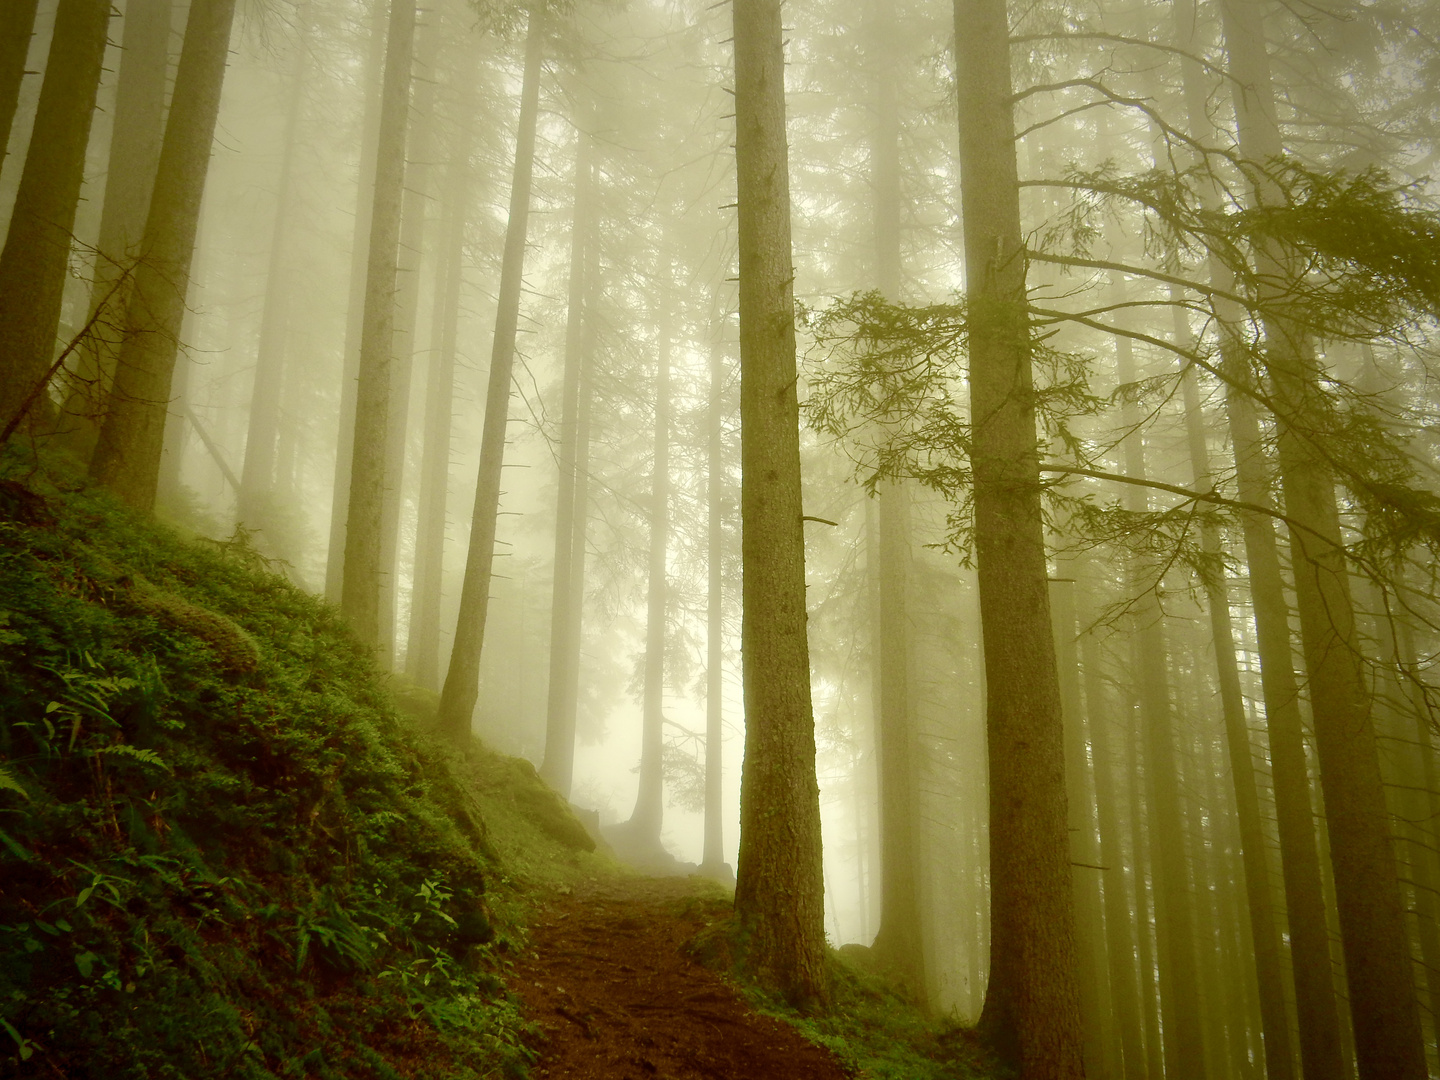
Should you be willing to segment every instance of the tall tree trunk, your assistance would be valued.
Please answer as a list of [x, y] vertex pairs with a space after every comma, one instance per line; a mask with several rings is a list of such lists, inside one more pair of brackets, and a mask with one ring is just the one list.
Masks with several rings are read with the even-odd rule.
[[[901, 482], [881, 484], [878, 502], [879, 575], [877, 756], [880, 794], [880, 925], [873, 943], [877, 959], [894, 973], [905, 992], [922, 1006], [926, 999], [925, 951], [920, 907], [921, 869], [914, 718], [909, 687], [910, 656], [907, 601], [908, 566], [910, 559], [909, 494]], [[871, 178], [877, 289], [893, 302], [898, 300], [901, 286], [899, 122], [892, 15], [872, 6], [867, 13], [867, 36], [875, 82], [874, 119], [871, 146]]]
[[32, 38], [38, 0], [7, 0], [0, 8], [0, 164], [4, 161], [5, 153], [18, 104], [28, 51]]
[[237, 505], [237, 519], [250, 529], [263, 529], [274, 497], [276, 476], [276, 445], [280, 424], [281, 395], [290, 312], [292, 237], [295, 209], [292, 205], [298, 128], [305, 94], [310, 52], [308, 13], [299, 16], [306, 21], [297, 44], [296, 68], [290, 80], [288, 109], [282, 135], [282, 156], [270, 242], [269, 256], [241, 482]]
[[[1428, 1074], [1396, 863], [1350, 589], [1332, 473], [1315, 441], [1326, 438], [1321, 367], [1307, 334], [1286, 315], [1283, 291], [1290, 274], [1286, 252], [1262, 243], [1256, 256], [1269, 295], [1264, 296], [1265, 364], [1278, 410], [1276, 421], [1279, 464], [1290, 536], [1297, 602], [1326, 815], [1360, 1080], [1421, 1080]], [[1262, 205], [1278, 198], [1262, 171], [1283, 153], [1259, 8], [1229, 0], [1222, 5], [1229, 70], [1238, 88], [1234, 94], [1241, 156], [1246, 160], [1254, 201]]]
[[584, 352], [588, 265], [594, 241], [591, 219], [594, 181], [593, 137], [586, 128], [587, 112], [578, 127], [572, 221], [566, 331], [558, 455], [558, 478], [554, 545], [546, 740], [541, 775], [567, 799], [572, 786], [577, 698], [570, 688], [576, 684], [571, 672], [579, 663], [580, 625], [571, 615], [577, 610], [572, 598], [579, 585], [572, 580], [577, 516], [584, 516], [576, 501], [578, 435], [582, 368], [588, 358]]
[[398, 613], [399, 552], [414, 366], [421, 275], [432, 194], [432, 161], [434, 154], [435, 63], [443, 34], [438, 12], [417, 12], [416, 38], [410, 127], [407, 135], [405, 181], [398, 252], [394, 322], [392, 342], [388, 420], [380, 539], [379, 656], [386, 667], [393, 667], [396, 657], [395, 627]]
[[339, 605], [343, 589], [345, 545], [353, 458], [361, 341], [363, 330], [370, 233], [374, 198], [387, 33], [381, 31], [381, 18], [388, 0], [369, 0], [369, 47], [363, 72], [365, 91], [358, 166], [359, 180], [350, 251], [350, 271], [340, 397], [340, 406], [327, 552], [325, 598]]
[[[1196, 957], [1195, 908], [1188, 882], [1185, 818], [1176, 743], [1175, 720], [1168, 677], [1164, 617], [1156, 594], [1162, 583], [1143, 580], [1148, 567], [1137, 567], [1132, 588], [1144, 589], [1132, 602], [1135, 615], [1132, 636], [1146, 767], [1149, 847], [1153, 874], [1165, 1067], [1166, 1076], [1203, 1077], [1207, 1075], [1202, 1011]], [[1142, 481], [1147, 478], [1147, 464], [1137, 407], [1127, 404], [1123, 424], [1130, 433], [1122, 448], [1126, 474]], [[1121, 385], [1137, 382], [1130, 338], [1116, 336], [1117, 374]], [[1138, 515], [1149, 510], [1144, 487], [1129, 486], [1126, 493], [1127, 508]]]
[[[1087, 717], [1083, 709], [1077, 642], [1076, 581], [1072, 578], [1058, 580], [1052, 590], [1052, 607], [1065, 732], [1066, 777], [1077, 937], [1077, 959], [1086, 1073], [1092, 1077], [1109, 1076], [1117, 1072], [1111, 1006], [1108, 993], [1108, 971], [1103, 960], [1107, 945], [1101, 906], [1101, 866], [1092, 811], [1090, 772], [1086, 743]], [[1061, 562], [1062, 569], [1072, 569], [1072, 561], [1068, 559]]]
[[747, 938], [747, 960], [760, 980], [794, 1003], [809, 1008], [828, 997], [824, 965], [824, 911], [820, 813], [807, 634], [789, 184], [784, 91], [784, 51], [780, 0], [733, 0], [741, 374], [742, 653], [744, 666], [745, 756], [741, 788], [741, 829], [735, 902], [740, 925]]
[[[1230, 769], [1235, 797], [1251, 939], [1254, 954], [1268, 1080], [1287, 1080], [1294, 1075], [1294, 1059], [1285, 1004], [1282, 945], [1273, 907], [1267, 849], [1242, 694], [1224, 570], [1222, 540], [1215, 526], [1202, 526], [1202, 549], [1212, 562], [1204, 582]], [[1205, 426], [1193, 369], [1183, 376], [1186, 432], [1195, 490], [1204, 491], [1213, 486]], [[1190, 347], [1188, 327], [1180, 326], [1180, 345]], [[1177, 307], [1177, 325], [1184, 320]]]
[[122, 339], [117, 324], [123, 319], [130, 290], [116, 287], [139, 254], [165, 129], [165, 98], [170, 52], [173, 0], [132, 0], [126, 5], [114, 116], [90, 300], [91, 315], [107, 308], [97, 321], [100, 331], [77, 354], [72, 385], [68, 390], [64, 407], [65, 441], [81, 460], [88, 461], [97, 439]]
[[[1150, 763], [1142, 755], [1142, 738], [1132, 736], [1126, 740], [1127, 764], [1129, 774], [1128, 795], [1137, 933], [1137, 956], [1141, 978], [1140, 989], [1145, 1038], [1146, 1074], [1153, 1078], [1165, 1076], [1160, 1017], [1160, 996], [1156, 968], [1158, 918], [1154, 918], [1154, 873], [1147, 842], [1152, 823], [1147, 818]], [[1127, 700], [1125, 713], [1134, 715], [1135, 703]]]
[[[662, 310], [659, 331], [655, 403], [652, 486], [648, 517], [650, 529], [649, 542], [646, 635], [643, 678], [642, 735], [637, 798], [628, 825], [636, 839], [648, 847], [659, 848], [663, 816], [664, 684], [668, 589], [666, 563], [669, 525], [670, 334], [668, 306], [670, 300], [664, 282], [659, 287]], [[668, 274], [668, 263], [661, 272]]]
[[125, 340], [118, 359], [115, 382], [90, 469], [91, 475], [132, 506], [147, 511], [153, 509], [163, 448], [163, 436], [201, 207], [219, 110], [236, 0], [193, 0], [187, 24], [138, 266], [125, 321]]
[[[1335, 994], [1314, 811], [1291, 644], [1291, 630], [1273, 518], [1257, 512], [1240, 512], [1257, 640], [1288, 921], [1302, 1075], [1308, 1080], [1340, 1080], [1346, 1073], [1341, 1047], [1341, 1022]], [[1246, 315], [1238, 310], [1221, 309], [1220, 348], [1227, 373], [1226, 400], [1239, 499], [1256, 506], [1271, 506], [1270, 473], [1254, 403], [1234, 386], [1248, 366], [1239, 332]], [[1204, 140], [1214, 135], [1206, 107], [1210, 91], [1199, 63], [1188, 58], [1182, 64], [1183, 89], [1191, 134]], [[1199, 54], [1194, 0], [1183, 0], [1174, 7], [1178, 44]], [[1210, 257], [1208, 269], [1212, 283], [1223, 292], [1234, 292], [1233, 274], [1218, 258]], [[1217, 193], [1206, 185], [1200, 193], [1212, 209], [1218, 205]]]
[[427, 375], [424, 438], [417, 517], [414, 577], [406, 654], [406, 673], [417, 685], [438, 691], [442, 586], [457, 347], [466, 229], [469, 220], [473, 171], [471, 160], [475, 145], [476, 73], [473, 62], [464, 62], [457, 78], [457, 130], [447, 171], [441, 225], [443, 245], [438, 255], [430, 351], [431, 359]]
[[905, 993], [923, 1006], [927, 990], [920, 899], [920, 853], [917, 752], [909, 685], [908, 580], [911, 556], [909, 492], [902, 483], [883, 484], [878, 504], [879, 577], [879, 695], [877, 752], [880, 793], [880, 856], [881, 920], [873, 946], [878, 960], [893, 971]]
[[513, 176], [483, 426], [480, 458], [468, 551], [454, 643], [439, 706], [438, 723], [450, 738], [468, 745], [473, 712], [478, 698], [480, 665], [488, 607], [504, 451], [506, 441], [530, 199], [540, 78], [544, 47], [544, 7], [537, 2], [530, 7]]
[[0, 261], [0, 427], [8, 427], [22, 411], [25, 426], [49, 422], [54, 410], [46, 387], [54, 355], [76, 211], [83, 178], [87, 145], [101, 73], [110, 15], [110, 0], [60, 0], [31, 138]]
[[[1147, 1077], [1143, 1028], [1135, 964], [1135, 912], [1127, 898], [1124, 867], [1124, 853], [1115, 778], [1117, 763], [1111, 748], [1110, 729], [1113, 722], [1113, 709], [1101, 657], [1101, 644], [1093, 630], [1080, 637], [1080, 660], [1084, 675], [1085, 705], [1091, 746], [1099, 839], [1099, 864], [1102, 868], [1106, 955], [1111, 1000], [1125, 1080], [1143, 1080]], [[1076, 563], [1076, 576], [1092, 597], [1098, 593], [1093, 561], [1087, 559]], [[1137, 872], [1136, 885], [1144, 889]]]
[[395, 318], [395, 299], [404, 186], [416, 0], [391, 0], [380, 114], [356, 392], [356, 406], [345, 539], [341, 607], [361, 641], [374, 650], [381, 647], [380, 607], [383, 521]]
[[[723, 492], [726, 473], [723, 452], [723, 392], [726, 373], [723, 338], [717, 338], [711, 351], [707, 430], [707, 610], [705, 787], [703, 854], [701, 873], [729, 880], [733, 876], [724, 860], [722, 767], [723, 741], [723, 603], [724, 515]], [[716, 333], [723, 333], [724, 323], [720, 323]]]
[[991, 967], [980, 1029], [1001, 1055], [1027, 1077], [1061, 1080], [1083, 1075], [1060, 697], [1053, 644], [1040, 497], [1024, 246], [1020, 222], [1006, 0], [955, 0], [963, 228], [969, 313], [969, 364], [976, 555], [984, 642], [990, 787]]

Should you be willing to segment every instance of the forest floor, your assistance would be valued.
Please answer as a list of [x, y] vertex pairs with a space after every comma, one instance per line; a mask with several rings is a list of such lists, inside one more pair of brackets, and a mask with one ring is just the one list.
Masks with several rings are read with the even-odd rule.
[[727, 912], [729, 905], [695, 879], [606, 876], [557, 890], [540, 904], [530, 923], [530, 949], [517, 962], [508, 983], [524, 1002], [524, 1013], [542, 1032], [532, 1078], [667, 1080], [841, 1080], [849, 1074], [831, 1052], [807, 1040], [794, 1026], [755, 1011], [732, 984], [694, 958], [694, 942]]

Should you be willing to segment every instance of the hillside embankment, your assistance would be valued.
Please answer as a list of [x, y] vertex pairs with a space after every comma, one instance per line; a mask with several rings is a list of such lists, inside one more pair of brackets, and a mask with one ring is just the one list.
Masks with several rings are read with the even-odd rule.
[[118, 1080], [309, 1077], [362, 1080], [467, 1080], [485, 1077], [955, 1077], [975, 1075], [976, 1052], [964, 1031], [921, 1018], [872, 979], [837, 964], [837, 1006], [828, 1017], [793, 1017], [748, 985], [733, 959], [728, 900], [713, 882], [640, 877], [615, 863], [528, 764], [474, 744], [463, 756], [426, 735], [427, 696], [381, 673], [331, 607], [290, 583], [239, 534], [219, 543], [135, 517], [64, 470], [12, 456], [0, 466], [0, 1075]]

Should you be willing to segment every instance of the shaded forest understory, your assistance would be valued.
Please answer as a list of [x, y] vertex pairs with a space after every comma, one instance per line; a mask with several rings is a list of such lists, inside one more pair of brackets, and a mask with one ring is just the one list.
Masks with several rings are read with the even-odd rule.
[[748, 985], [733, 963], [731, 907], [720, 887], [695, 878], [639, 879], [608, 857], [527, 762], [494, 754], [477, 741], [463, 759], [433, 737], [433, 707], [406, 715], [382, 675], [332, 609], [285, 582], [242, 539], [216, 544], [143, 521], [69, 477], [10, 470], [0, 480], [1, 710], [0, 837], [0, 1006], [6, 1075], [85, 1078], [236, 1077], [404, 1078], [653, 1076], [814, 1078], [982, 1076], [980, 1053], [960, 1030], [929, 1024], [871, 977], [833, 961], [844, 991], [832, 1014], [802, 1020]]

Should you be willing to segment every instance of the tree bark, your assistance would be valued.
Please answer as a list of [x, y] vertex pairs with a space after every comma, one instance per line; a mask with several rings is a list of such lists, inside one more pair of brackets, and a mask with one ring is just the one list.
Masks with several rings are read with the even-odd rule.
[[1063, 726], [1053, 641], [1041, 510], [1024, 250], [1020, 222], [1006, 3], [1002, 0], [956, 0], [955, 5], [962, 205], [969, 314], [970, 405], [976, 553], [983, 630], [990, 779], [991, 967], [980, 1029], [1001, 1056], [1027, 1077], [1061, 1080], [1084, 1075], [1064, 773]]
[[122, 340], [120, 333], [130, 290], [116, 287], [139, 254], [165, 129], [165, 102], [172, 24], [173, 0], [132, 0], [126, 5], [113, 125], [90, 299], [90, 314], [95, 315], [103, 305], [109, 310], [98, 319], [99, 333], [79, 351], [64, 407], [65, 442], [83, 462], [90, 458], [98, 435]]
[[577, 504], [577, 452], [582, 368], [588, 359], [584, 352], [588, 265], [594, 241], [591, 219], [594, 181], [593, 138], [582, 119], [577, 135], [566, 331], [558, 455], [558, 478], [554, 546], [546, 741], [541, 775], [567, 799], [572, 786], [577, 698], [571, 689], [576, 683], [571, 671], [579, 666], [580, 628], [574, 596], [579, 586], [572, 576], [575, 546], [583, 546], [583, 533], [577, 538], [576, 517], [583, 518], [584, 508]]
[[442, 731], [462, 745], [468, 744], [473, 712], [478, 698], [480, 665], [488, 606], [504, 451], [506, 441], [534, 157], [535, 132], [544, 44], [543, 7], [537, 3], [530, 6], [515, 158], [486, 402], [476, 493], [456, 632], [437, 717]]
[[734, 0], [734, 26], [741, 378], [742, 639], [746, 740], [741, 789], [741, 829], [735, 902], [749, 964], [760, 981], [803, 1009], [813, 1007], [828, 997], [824, 965], [824, 907], [820, 817], [806, 620], [803, 516], [800, 479], [799, 432], [782, 24], [780, 0]]
[[24, 410], [23, 426], [47, 426], [55, 412], [48, 393], [35, 391], [47, 378], [55, 352], [75, 216], [84, 173], [86, 151], [101, 73], [110, 15], [110, 0], [60, 0], [31, 138], [0, 261], [0, 427], [6, 427]]
[[417, 0], [392, 0], [388, 27], [366, 271], [366, 282], [360, 343], [340, 607], [361, 641], [375, 651], [381, 647], [380, 596], [384, 569], [381, 550], [394, 340], [396, 284], [406, 161], [405, 156]]
[[28, 51], [32, 38], [38, 0], [8, 0], [0, 8], [0, 163], [3, 161], [19, 99]]
[[[1360, 1080], [1422, 1080], [1428, 1074], [1396, 862], [1377, 751], [1371, 705], [1355, 622], [1332, 473], [1314, 440], [1325, 438], [1322, 371], [1307, 334], [1286, 315], [1284, 293], [1290, 272], [1286, 252], [1262, 243], [1256, 253], [1264, 291], [1265, 366], [1279, 410], [1276, 419], [1279, 465], [1290, 536], [1295, 586], [1327, 823]], [[1276, 199], [1263, 170], [1283, 153], [1259, 8], [1227, 0], [1222, 11], [1229, 70], [1236, 84], [1234, 95], [1240, 148], [1252, 186], [1252, 200], [1261, 205]]]
[[156, 496], [164, 430], [203, 195], [219, 111], [236, 0], [193, 0], [187, 24], [138, 266], [125, 320], [126, 336], [117, 362], [116, 379], [89, 472], [134, 508], [151, 511]]

